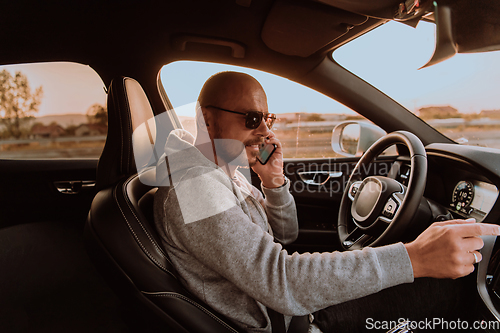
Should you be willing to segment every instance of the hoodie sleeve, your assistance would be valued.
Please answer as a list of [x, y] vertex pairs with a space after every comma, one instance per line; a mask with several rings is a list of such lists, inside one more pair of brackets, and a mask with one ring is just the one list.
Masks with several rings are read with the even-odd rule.
[[[267, 233], [249, 219], [231, 191], [231, 181], [219, 172], [190, 172], [186, 181], [179, 182], [168, 196], [164, 204], [169, 206], [164, 217], [168, 223], [169, 234], [178, 248], [194, 257], [205, 267], [227, 279], [252, 298], [271, 308], [286, 315], [304, 315], [326, 307], [377, 292], [385, 288], [399, 284], [413, 281], [411, 264], [404, 245], [400, 243], [378, 248], [369, 248], [359, 251], [305, 254], [294, 253], [290, 255]], [[289, 199], [278, 199], [268, 194], [267, 202], [274, 206], [285, 206], [289, 204]]]
[[298, 236], [298, 221], [295, 202], [293, 197], [289, 191], [290, 185], [289, 179], [285, 178], [285, 184], [278, 188], [268, 188], [261, 186], [262, 189], [265, 196], [263, 203], [268, 219], [268, 221], [273, 231], [273, 234], [276, 240], [283, 244], [289, 244], [296, 240]]

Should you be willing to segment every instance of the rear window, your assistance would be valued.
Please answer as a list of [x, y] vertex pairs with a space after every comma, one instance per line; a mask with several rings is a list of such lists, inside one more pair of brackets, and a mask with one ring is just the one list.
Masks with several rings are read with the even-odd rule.
[[74, 63], [58, 62], [0, 66], [0, 159], [40, 159], [63, 158], [94, 158], [100, 156], [106, 139], [107, 129], [106, 95], [102, 81], [95, 71], [88, 66]]

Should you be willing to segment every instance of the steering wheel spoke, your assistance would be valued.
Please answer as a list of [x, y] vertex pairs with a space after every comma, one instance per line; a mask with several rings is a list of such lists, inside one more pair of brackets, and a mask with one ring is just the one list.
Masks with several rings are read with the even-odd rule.
[[343, 242], [342, 240], [342, 245], [346, 248], [351, 248], [353, 249], [358, 248], [362, 248], [362, 246], [371, 236], [368, 235], [363, 232], [360, 228], [356, 227], [355, 227], [353, 231], [347, 235]]
[[380, 217], [383, 221], [390, 224], [398, 211], [399, 207], [401, 207], [403, 200], [403, 199], [398, 196], [396, 196], [396, 193], [393, 193], [388, 199], [385, 204]]
[[360, 187], [362, 183], [362, 181], [354, 181], [350, 186], [348, 192], [348, 198], [352, 201], [350, 202], [354, 201], [355, 196]]

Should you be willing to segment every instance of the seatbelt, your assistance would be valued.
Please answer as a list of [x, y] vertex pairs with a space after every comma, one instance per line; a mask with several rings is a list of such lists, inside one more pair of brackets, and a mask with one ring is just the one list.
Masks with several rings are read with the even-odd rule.
[[272, 329], [272, 333], [286, 333], [285, 321], [284, 320], [284, 315], [277, 312], [270, 308], [267, 308], [268, 313], [271, 323]]
[[309, 320], [309, 315], [303, 316], [294, 316], [291, 321], [287, 332], [284, 319], [284, 315], [281, 314], [267, 307], [268, 314], [270, 318], [272, 329], [272, 333], [307, 333], [310, 325]]
[[287, 333], [307, 333], [310, 325], [309, 317], [310, 316], [307, 315], [303, 316], [294, 316], [292, 319], [288, 330]]

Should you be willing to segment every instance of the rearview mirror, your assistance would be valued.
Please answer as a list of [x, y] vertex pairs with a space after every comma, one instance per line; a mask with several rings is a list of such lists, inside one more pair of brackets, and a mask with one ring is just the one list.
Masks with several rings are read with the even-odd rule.
[[386, 134], [384, 130], [377, 126], [366, 122], [347, 121], [339, 124], [333, 129], [331, 144], [333, 151], [337, 154], [343, 157], [350, 157], [361, 156], [373, 143]]
[[479, 2], [472, 0], [465, 0], [459, 1], [445, 0], [438, 3], [433, 2], [434, 8], [434, 17], [429, 17], [430, 20], [434, 20], [436, 24], [436, 44], [434, 54], [427, 64], [421, 68], [430, 66], [452, 57], [457, 53], [483, 52], [500, 50], [500, 2], [497, 0], [483, 0]]

